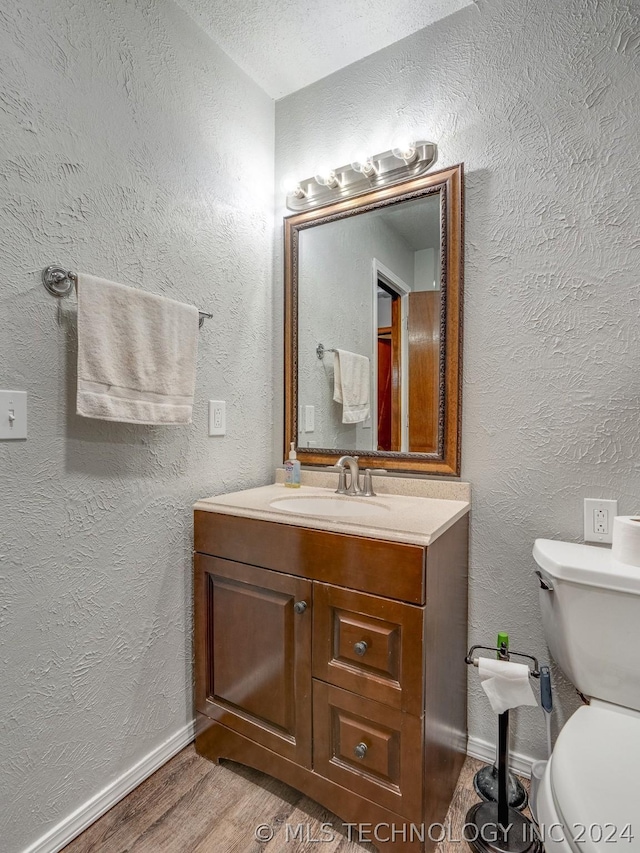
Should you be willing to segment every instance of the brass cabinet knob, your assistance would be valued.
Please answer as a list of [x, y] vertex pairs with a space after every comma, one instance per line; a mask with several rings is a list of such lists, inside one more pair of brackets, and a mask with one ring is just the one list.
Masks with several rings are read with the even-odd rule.
[[360, 641], [355, 643], [353, 648], [355, 653], [360, 656], [364, 656], [368, 648], [368, 644], [364, 641]]
[[307, 608], [307, 603], [304, 601], [299, 601], [294, 604], [294, 609], [295, 613], [300, 614], [304, 613]]
[[355, 748], [354, 747], [354, 752], [357, 758], [362, 759], [366, 756], [368, 748], [365, 743], [361, 742], [362, 743], [357, 744]]

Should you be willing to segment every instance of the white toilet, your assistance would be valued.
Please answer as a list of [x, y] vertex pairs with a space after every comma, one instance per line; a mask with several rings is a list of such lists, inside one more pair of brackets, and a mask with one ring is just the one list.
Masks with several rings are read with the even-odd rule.
[[539, 568], [541, 613], [546, 637], [552, 656], [580, 692], [590, 699], [590, 705], [581, 707], [562, 728], [538, 791], [537, 814], [546, 853], [591, 853], [607, 851], [640, 851], [640, 569], [612, 561], [611, 550], [538, 538], [532, 551]]

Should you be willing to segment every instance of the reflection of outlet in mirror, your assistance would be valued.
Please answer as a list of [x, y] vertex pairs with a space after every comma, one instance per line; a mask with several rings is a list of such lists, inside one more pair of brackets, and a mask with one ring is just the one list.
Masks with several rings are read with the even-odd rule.
[[613, 520], [617, 513], [617, 500], [584, 499], [584, 542], [612, 543]]
[[226, 405], [224, 401], [217, 401], [209, 400], [209, 436], [223, 436], [226, 432]]
[[0, 391], [0, 440], [27, 439], [27, 393], [23, 391]]

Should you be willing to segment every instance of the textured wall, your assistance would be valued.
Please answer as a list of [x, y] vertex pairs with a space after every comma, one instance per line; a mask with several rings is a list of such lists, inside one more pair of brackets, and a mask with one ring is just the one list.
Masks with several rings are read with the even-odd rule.
[[377, 259], [409, 285], [413, 287], [414, 267], [414, 254], [406, 240], [378, 214], [374, 213], [301, 230], [299, 240], [299, 345], [298, 349], [299, 405], [311, 404], [315, 405], [315, 432], [299, 435], [300, 445], [310, 438], [317, 447], [350, 448], [371, 451], [373, 431], [370, 418], [367, 424], [342, 424], [342, 405], [333, 402], [334, 379], [333, 355], [328, 353], [322, 361], [317, 359], [316, 348], [320, 341], [327, 348], [340, 348], [373, 358], [373, 258]]
[[[492, 642], [498, 629], [509, 629], [514, 646], [547, 657], [541, 629], [530, 547], [537, 536], [581, 540], [582, 501], [585, 496], [618, 497], [622, 514], [640, 509], [640, 290], [640, 24], [637, 0], [495, 0], [478, 3], [278, 103], [276, 111], [276, 161], [278, 174], [313, 175], [317, 155], [332, 152], [330, 163], [348, 162], [350, 151], [368, 142], [372, 154], [386, 149], [397, 131], [413, 128], [438, 143], [440, 165], [466, 163], [465, 310], [462, 476], [473, 484], [470, 641]], [[541, 757], [545, 751], [540, 711], [524, 709], [517, 714], [515, 748]], [[494, 719], [474, 678], [470, 709], [470, 733], [488, 740], [494, 737]], [[561, 721], [575, 708], [572, 690], [563, 683], [559, 697]]]
[[[271, 474], [271, 286], [273, 223], [273, 103], [169, 0], [79, 3], [74, 0], [0, 2], [0, 386], [29, 391], [29, 440], [0, 444], [0, 664], [0, 847], [8, 853], [18, 852], [192, 719], [190, 612], [191, 502], [200, 496], [266, 482]], [[184, 300], [215, 314], [200, 333], [194, 425], [186, 427], [146, 427], [79, 419], [74, 413], [75, 353], [75, 298], [59, 305], [40, 285], [40, 269], [53, 261]], [[226, 399], [228, 437], [207, 437], [206, 399]]]
[[215, 3], [211, 0], [176, 0], [234, 61], [275, 98], [279, 98], [313, 82], [469, 4], [474, 0], [397, 0], [392, 3], [382, 0], [323, 0], [319, 2], [301, 2], [297, 0], [235, 0]]

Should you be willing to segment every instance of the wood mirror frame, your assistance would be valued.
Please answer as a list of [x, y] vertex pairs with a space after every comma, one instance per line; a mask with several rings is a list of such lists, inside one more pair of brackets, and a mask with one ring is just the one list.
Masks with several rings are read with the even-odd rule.
[[[355, 197], [284, 218], [285, 311], [284, 316], [285, 366], [285, 432], [284, 439], [285, 459], [293, 440], [301, 465], [330, 466], [345, 454], [358, 456], [361, 467], [384, 468], [390, 471], [455, 476], [460, 474], [462, 349], [463, 243], [463, 165], [459, 164], [388, 188], [378, 189]], [[305, 229], [387, 206], [418, 199], [435, 193], [440, 193], [440, 286], [441, 292], [439, 374], [438, 449], [433, 453], [422, 453], [298, 447], [298, 257], [300, 232]]]

